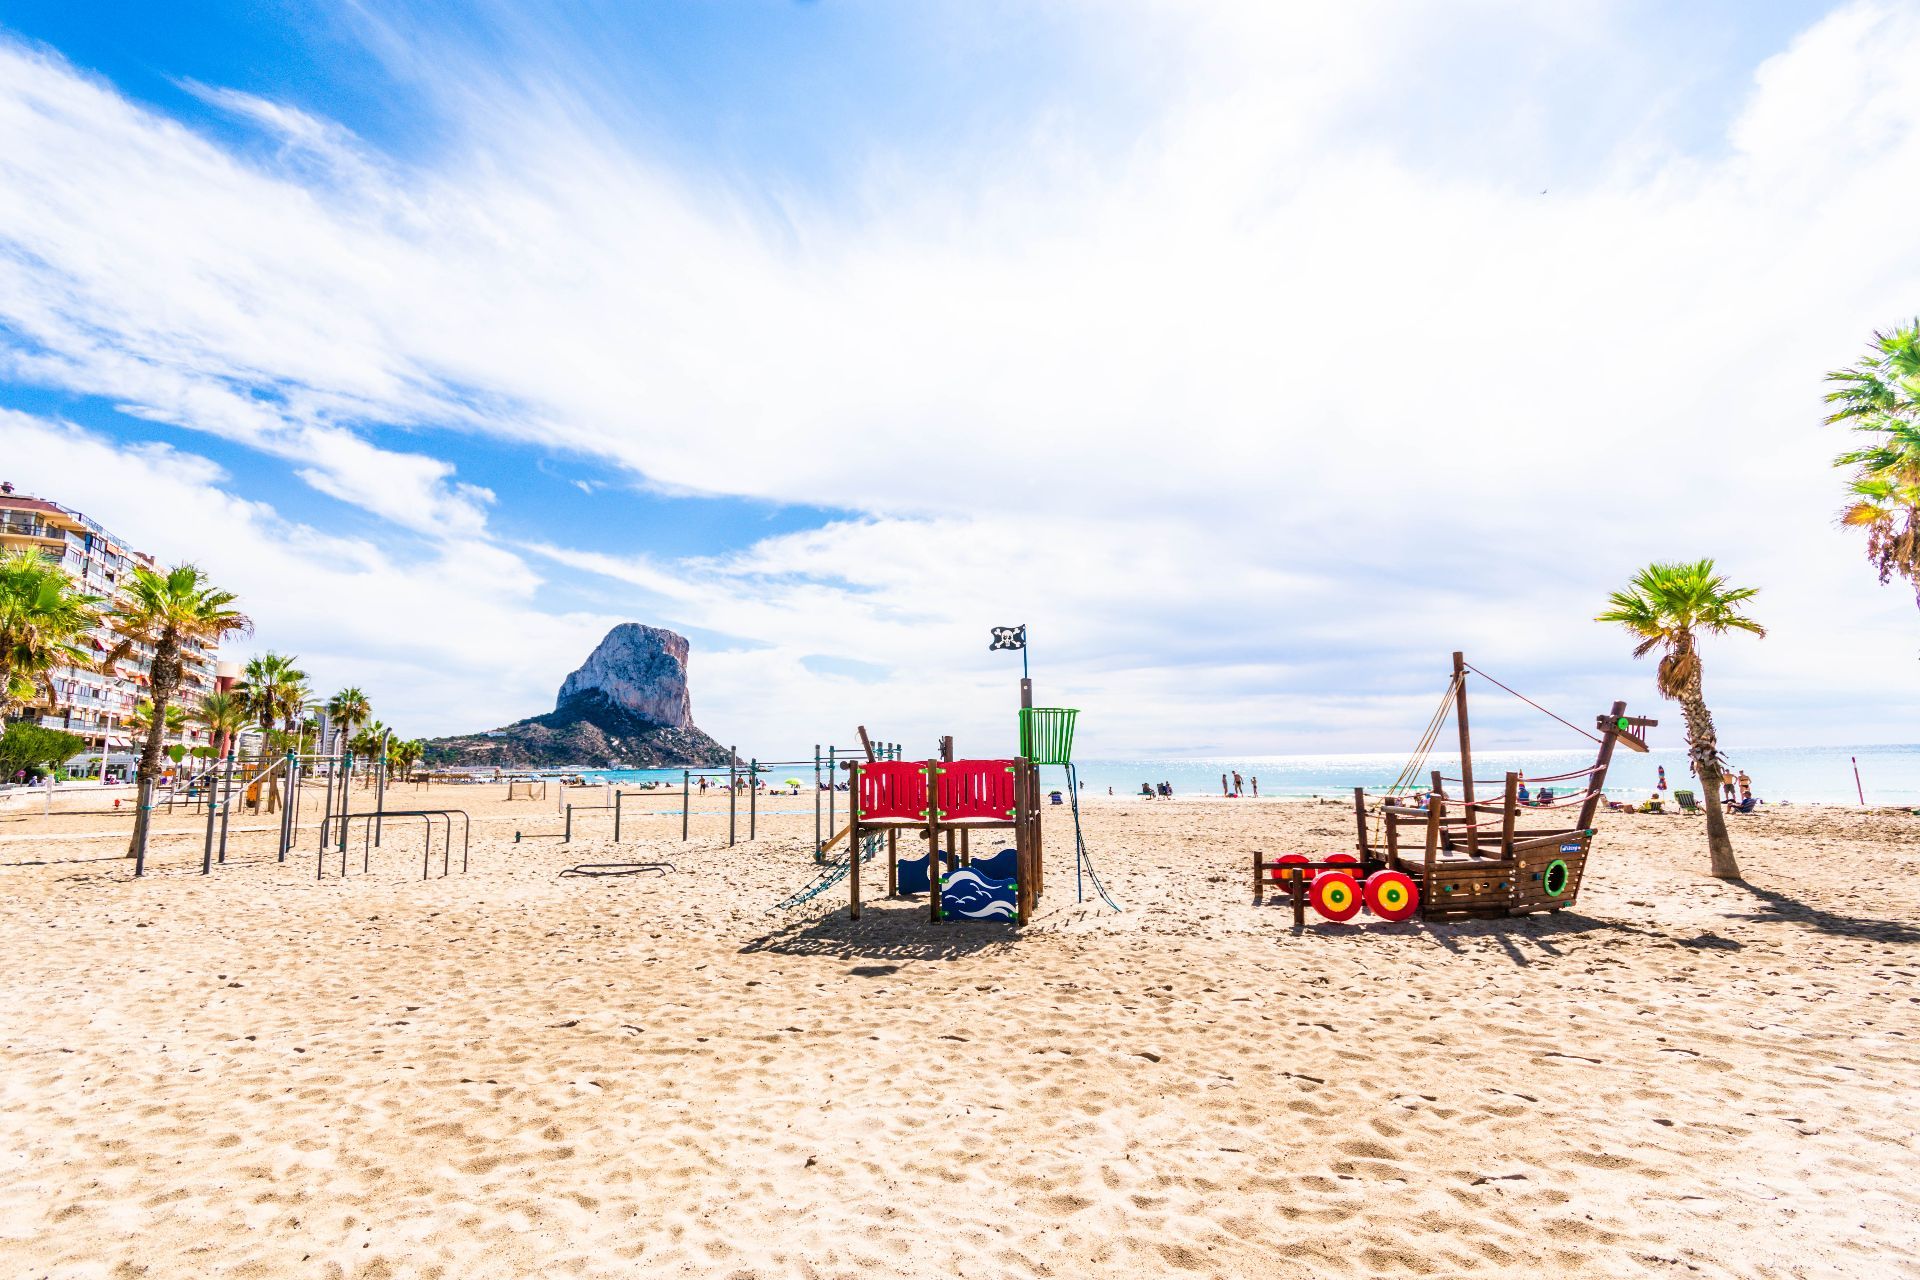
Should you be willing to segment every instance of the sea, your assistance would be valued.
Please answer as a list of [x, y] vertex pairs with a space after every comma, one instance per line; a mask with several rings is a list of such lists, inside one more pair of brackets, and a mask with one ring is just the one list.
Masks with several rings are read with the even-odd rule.
[[[1402, 753], [1088, 759], [1075, 765], [1084, 796], [1139, 794], [1141, 784], [1170, 783], [1176, 796], [1220, 796], [1222, 774], [1237, 770], [1267, 798], [1348, 797], [1355, 786], [1382, 791], [1393, 783], [1408, 759]], [[1755, 795], [1765, 803], [1830, 804], [1920, 807], [1920, 744], [1837, 747], [1764, 747], [1730, 750], [1727, 757], [1734, 770], [1749, 774]], [[1697, 788], [1684, 748], [1657, 748], [1645, 754], [1616, 750], [1605, 790], [1615, 800], [1644, 800], [1656, 789], [1662, 765], [1671, 791]], [[1509, 770], [1536, 777], [1565, 773], [1592, 764], [1592, 749], [1476, 753], [1473, 770], [1478, 779], [1498, 781]], [[590, 782], [630, 786], [649, 781], [679, 785], [681, 770], [578, 770]], [[811, 765], [772, 767], [761, 775], [775, 788], [793, 780], [810, 790], [814, 778]], [[1453, 778], [1460, 774], [1458, 754], [1435, 751], [1426, 764]], [[1043, 769], [1043, 788], [1065, 789], [1064, 769]], [[1563, 793], [1581, 780], [1560, 783]], [[1416, 785], [1427, 785], [1424, 771]]]

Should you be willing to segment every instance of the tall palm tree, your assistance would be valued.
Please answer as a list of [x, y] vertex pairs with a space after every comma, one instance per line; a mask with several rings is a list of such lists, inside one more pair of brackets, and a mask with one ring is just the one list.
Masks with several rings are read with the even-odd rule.
[[1830, 372], [1827, 380], [1838, 384], [1825, 398], [1836, 407], [1824, 420], [1829, 424], [1846, 424], [1867, 441], [1835, 457], [1834, 466], [1852, 469], [1849, 505], [1842, 510], [1841, 523], [1867, 531], [1867, 553], [1883, 585], [1898, 575], [1915, 588], [1916, 605], [1920, 605], [1920, 319], [1910, 324], [1875, 334], [1867, 354], [1847, 368]]
[[[282, 722], [290, 722], [297, 717], [306, 692], [306, 673], [296, 667], [297, 658], [269, 651], [249, 659], [243, 671], [243, 697], [250, 715], [255, 719], [263, 734], [262, 757], [263, 765], [271, 737]], [[269, 776], [266, 812], [275, 812], [279, 803], [279, 781], [277, 776]]]
[[247, 723], [248, 715], [245, 700], [238, 691], [228, 692], [215, 691], [204, 696], [193, 714], [193, 720], [207, 730], [215, 754], [224, 754], [230, 742]]
[[343, 743], [350, 741], [355, 726], [365, 723], [371, 716], [370, 704], [365, 694], [357, 687], [346, 687], [327, 700], [326, 709], [329, 718], [337, 730]]
[[235, 595], [212, 585], [196, 565], [183, 564], [163, 572], [140, 565], [123, 582], [124, 597], [117, 603], [113, 624], [120, 639], [103, 664], [110, 667], [141, 646], [152, 649], [149, 676], [152, 702], [156, 712], [147, 732], [137, 772], [141, 792], [128, 854], [136, 859], [135, 875], [143, 874], [148, 830], [148, 798], [159, 771], [165, 716], [184, 671], [186, 644], [195, 641], [213, 647], [230, 634], [252, 630], [250, 621], [233, 607]]
[[56, 564], [36, 551], [24, 550], [0, 555], [0, 716], [39, 697], [50, 707], [56, 700], [48, 674], [61, 665], [87, 666], [93, 657], [78, 642], [100, 619], [101, 597], [78, 592], [72, 579]]
[[1641, 639], [1633, 654], [1638, 659], [1657, 649], [1664, 650], [1655, 675], [1660, 694], [1681, 704], [1693, 768], [1706, 794], [1705, 807], [1712, 875], [1733, 880], [1740, 877], [1719, 797], [1724, 765], [1711, 716], [1704, 699], [1697, 632], [1720, 635], [1737, 630], [1764, 637], [1766, 629], [1741, 613], [1738, 607], [1755, 596], [1758, 589], [1729, 587], [1710, 558], [1691, 563], [1651, 564], [1635, 575], [1628, 589], [1610, 594], [1609, 609], [1595, 620], [1619, 624]]

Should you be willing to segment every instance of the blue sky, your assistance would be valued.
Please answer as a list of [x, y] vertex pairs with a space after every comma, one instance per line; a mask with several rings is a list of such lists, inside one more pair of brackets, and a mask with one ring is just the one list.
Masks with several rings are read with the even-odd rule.
[[[1616, 697], [1652, 702], [1650, 675], [1591, 617], [1608, 591], [1645, 559], [1710, 555], [1756, 586], [1770, 638], [1715, 645], [1708, 678], [1728, 734], [1751, 744], [1909, 740], [1919, 702], [1912, 600], [1874, 582], [1852, 537], [1837, 529], [1819, 376], [1920, 303], [1920, 254], [1904, 213], [1920, 190], [1919, 12], [1913, 4], [1358, 4], [1319, 14], [1260, 4], [814, 4], [9, 6], [0, 40], [0, 471], [172, 558], [195, 557], [247, 595], [263, 646], [298, 652], [321, 685], [360, 683], [403, 732], [467, 731], [537, 712], [606, 626], [634, 618], [693, 636], [696, 715], [721, 737], [783, 751], [869, 725], [891, 737], [1006, 736], [1010, 666], [983, 648], [989, 623], [1030, 622], [1043, 698], [1085, 706], [1087, 745], [1111, 753], [1394, 749], [1417, 732], [1452, 647], [1581, 717]], [[1482, 732], [1505, 746], [1557, 746], [1551, 727], [1490, 709]]]

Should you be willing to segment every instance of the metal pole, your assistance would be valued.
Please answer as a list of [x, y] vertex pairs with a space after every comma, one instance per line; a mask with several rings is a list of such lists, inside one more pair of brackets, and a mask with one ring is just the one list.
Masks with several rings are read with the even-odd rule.
[[237, 752], [229, 751], [225, 772], [224, 798], [222, 808], [218, 857], [217, 861], [224, 865], [226, 857], [228, 830], [230, 822], [232, 779]]
[[211, 868], [216, 814], [218, 806], [214, 796], [216, 781], [214, 769], [210, 767], [205, 778], [207, 824], [203, 848], [203, 874], [210, 874]]
[[622, 813], [621, 806], [624, 792], [617, 790], [614, 793], [613, 809], [614, 813], [613, 842], [617, 844], [620, 842]]
[[683, 768], [683, 785], [682, 808], [683, 823], [682, 838], [683, 842], [687, 841], [689, 836], [690, 784], [690, 770]]
[[813, 793], [815, 825], [815, 852], [816, 862], [823, 860], [822, 839], [822, 818], [820, 785], [821, 764], [820, 745], [816, 744], [814, 750], [813, 766], [815, 789]]
[[757, 837], [757, 809], [758, 771], [757, 757], [750, 760], [750, 765], [748, 782], [749, 788], [749, 842], [754, 841]]
[[738, 784], [737, 755], [737, 747], [730, 747], [729, 776], [729, 833], [728, 844], [730, 848], [736, 843], [737, 823], [737, 788]]
[[344, 861], [347, 849], [347, 817], [350, 813], [350, 792], [353, 770], [353, 755], [350, 749], [343, 753], [342, 759], [343, 765], [340, 793], [341, 807], [340, 813], [342, 818], [339, 836], [339, 850], [342, 856], [344, 877]]
[[1857, 757], [1850, 756], [1850, 760], [1856, 782], [1856, 789], [1860, 804], [1863, 808], [1865, 804], [1864, 797], [1864, 793], [1860, 778], [1857, 761]]
[[829, 839], [838, 834], [833, 829], [835, 825], [836, 795], [836, 785], [837, 773], [834, 747], [829, 745], [827, 751], [828, 770], [827, 775], [827, 830]]
[[336, 759], [330, 755], [326, 757], [326, 789], [322, 813], [323, 819], [322, 832], [316, 848], [325, 849], [325, 818], [331, 816], [334, 796], [334, 781], [336, 769]]
[[285, 757], [286, 802], [283, 806], [282, 821], [277, 857], [278, 862], [285, 862], [289, 840], [295, 825], [293, 820], [298, 806], [297, 777], [298, 762], [295, 753], [290, 750]]
[[389, 728], [382, 736], [376, 784], [376, 812], [373, 824], [373, 845], [377, 847], [381, 844], [384, 808], [384, 797], [388, 766], [388, 755], [392, 732]]
[[565, 828], [563, 836], [563, 843], [570, 843], [571, 833], [573, 806], [569, 804], [565, 806]]
[[[147, 842], [150, 832], [150, 805], [152, 786], [151, 778], [142, 781], [138, 801], [140, 808], [136, 815], [136, 822], [140, 824], [138, 838], [135, 844], [135, 876], [139, 877], [144, 875], [144, 865]], [[103, 744], [103, 755], [107, 748]], [[51, 788], [51, 776], [48, 781]]]

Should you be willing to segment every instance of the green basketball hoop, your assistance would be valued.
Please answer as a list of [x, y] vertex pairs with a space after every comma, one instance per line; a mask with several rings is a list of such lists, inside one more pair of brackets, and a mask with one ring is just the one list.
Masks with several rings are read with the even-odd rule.
[[1078, 712], [1072, 708], [1023, 708], [1020, 712], [1020, 754], [1033, 763], [1040, 765], [1065, 765], [1070, 763], [1075, 722]]

